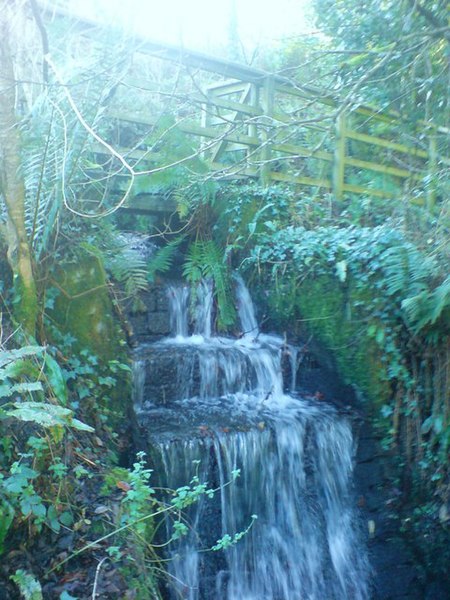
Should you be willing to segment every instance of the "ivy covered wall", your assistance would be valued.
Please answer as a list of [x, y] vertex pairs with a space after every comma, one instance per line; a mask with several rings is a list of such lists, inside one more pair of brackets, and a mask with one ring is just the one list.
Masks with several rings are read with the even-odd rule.
[[373, 415], [389, 445], [401, 448], [402, 457], [411, 471], [419, 488], [447, 485], [450, 438], [450, 416], [448, 342], [450, 329], [449, 308], [450, 280], [445, 278], [437, 255], [425, 255], [397, 229], [384, 226], [359, 228], [351, 227], [321, 227], [311, 230], [300, 227], [288, 227], [273, 233], [261, 234], [246, 265], [259, 275], [260, 283], [268, 296], [269, 311], [281, 327], [303, 333], [313, 334], [333, 356], [339, 372], [344, 380], [359, 389], [365, 399], [368, 413]]

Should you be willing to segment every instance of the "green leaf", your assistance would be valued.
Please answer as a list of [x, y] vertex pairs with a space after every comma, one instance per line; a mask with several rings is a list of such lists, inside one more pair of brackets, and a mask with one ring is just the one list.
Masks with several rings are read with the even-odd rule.
[[41, 518], [45, 518], [46, 516], [46, 508], [42, 502], [41, 498], [37, 496], [33, 497], [34, 502], [32, 503], [31, 504], [31, 511], [36, 517]]
[[46, 350], [42, 347], [38, 346], [24, 346], [18, 349], [6, 350], [0, 350], [0, 367], [4, 365], [18, 360], [26, 357], [35, 356], [42, 354]]
[[430, 431], [433, 425], [433, 416], [429, 416], [422, 424], [421, 429], [421, 433], [424, 435], [428, 434]]
[[444, 424], [443, 421], [443, 415], [439, 415], [434, 418], [433, 427], [433, 429], [436, 435], [438, 435], [442, 433]]
[[376, 342], [380, 345], [384, 342], [385, 338], [385, 333], [384, 329], [378, 329], [375, 336]]
[[49, 353], [46, 353], [44, 359], [46, 368], [45, 372], [49, 384], [55, 396], [64, 406], [67, 405], [68, 399], [68, 392], [62, 371], [59, 365]]
[[63, 591], [60, 595], [60, 600], [77, 600], [77, 598], [71, 595], [66, 591]]
[[13, 521], [15, 513], [14, 509], [10, 503], [4, 498], [0, 503], [0, 556], [4, 551], [4, 542], [6, 538], [9, 529]]
[[273, 232], [276, 231], [276, 226], [273, 221], [268, 220], [270, 221], [265, 221], [264, 224], [269, 230]]
[[70, 423], [69, 426], [74, 429], [82, 431], [91, 432], [95, 431], [96, 430], [92, 427], [77, 419], [73, 418]]
[[52, 505], [50, 505], [47, 512], [47, 520], [48, 524], [52, 530], [56, 533], [60, 532], [61, 526], [58, 520], [58, 514], [55, 507]]
[[393, 412], [393, 408], [391, 406], [384, 404], [381, 408], [381, 413], [384, 418], [387, 418], [391, 416]]
[[9, 578], [17, 585], [24, 600], [43, 600], [42, 589], [40, 583], [30, 574], [26, 572], [22, 569], [18, 569], [14, 575]]
[[69, 409], [60, 406], [47, 403], [37, 402], [18, 402], [14, 403], [15, 410], [4, 411], [6, 414], [19, 420], [33, 422], [44, 427], [63, 426], [85, 431], [94, 431], [94, 429], [86, 424], [78, 420], [73, 418], [73, 412]]
[[6, 384], [0, 385], [0, 398], [4, 398], [9, 397], [15, 394], [22, 394], [29, 393], [35, 391], [42, 391], [43, 388], [41, 382], [23, 382], [25, 383], [11, 384]]
[[167, 272], [171, 267], [178, 247], [185, 238], [185, 236], [180, 236], [158, 250], [152, 257], [148, 266], [148, 276], [147, 274], [148, 281], [153, 282], [157, 272], [162, 273]]
[[98, 381], [98, 382], [100, 385], [104, 385], [110, 387], [114, 386], [116, 382], [116, 379], [112, 377], [109, 376], [105, 377], [99, 376]]
[[64, 511], [59, 517], [59, 519], [60, 523], [67, 527], [70, 527], [73, 523], [73, 517], [71, 513], [67, 511]]

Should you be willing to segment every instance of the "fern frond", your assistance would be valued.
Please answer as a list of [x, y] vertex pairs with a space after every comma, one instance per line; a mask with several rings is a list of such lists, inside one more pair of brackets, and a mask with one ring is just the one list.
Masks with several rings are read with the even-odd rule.
[[180, 236], [180, 237], [168, 243], [163, 247], [159, 249], [151, 259], [148, 268], [148, 280], [153, 283], [156, 272], [163, 273], [169, 271], [172, 266], [175, 255], [178, 248], [185, 236]]
[[198, 283], [204, 275], [204, 241], [194, 241], [189, 247], [187, 253], [185, 262], [183, 266], [183, 276], [192, 284]]
[[[198, 283], [203, 279], [212, 279], [214, 286], [214, 294], [216, 298], [218, 311], [218, 325], [219, 329], [224, 329], [234, 324], [236, 317], [236, 312], [233, 301], [231, 289], [232, 289], [230, 273], [225, 262], [225, 256], [215, 242], [211, 240], [204, 241], [200, 240], [193, 243], [189, 248], [183, 269], [183, 273], [186, 278], [193, 286]], [[195, 300], [195, 292], [192, 296]]]
[[122, 285], [127, 296], [136, 296], [139, 292], [147, 290], [148, 284], [148, 272], [146, 260], [135, 250], [128, 247], [122, 247], [114, 257], [109, 256], [105, 262], [105, 266], [111, 273], [114, 278]]
[[174, 191], [173, 196], [177, 205], [177, 210], [180, 217], [184, 218], [193, 211], [197, 207], [201, 205], [209, 204], [213, 205], [214, 203], [217, 191], [217, 183], [211, 180], [203, 181], [193, 180], [186, 185], [180, 186]]
[[434, 290], [430, 293], [428, 289], [414, 296], [405, 299], [402, 303], [402, 308], [405, 312], [407, 319], [411, 325], [415, 333], [419, 332], [427, 326], [435, 324], [440, 318], [443, 312], [450, 304], [450, 275]]
[[107, 271], [114, 280], [118, 282], [128, 297], [136, 297], [140, 292], [145, 291], [148, 287], [148, 271], [147, 260], [143, 257], [139, 251], [131, 246], [122, 238], [113, 225], [109, 224], [104, 221], [100, 221], [97, 227], [89, 242], [83, 240], [79, 247], [97, 257], [102, 263]]
[[426, 258], [417, 248], [410, 244], [405, 244], [400, 246], [396, 245], [385, 250], [382, 254], [380, 258], [383, 269], [384, 278], [386, 289], [389, 295], [393, 296], [398, 295], [403, 298], [407, 296], [418, 295], [426, 288], [426, 281], [433, 274], [434, 262], [431, 258]]

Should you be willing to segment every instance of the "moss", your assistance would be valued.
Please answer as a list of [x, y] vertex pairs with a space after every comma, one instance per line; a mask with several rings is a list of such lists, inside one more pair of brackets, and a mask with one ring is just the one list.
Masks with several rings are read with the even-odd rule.
[[[123, 333], [114, 317], [113, 305], [109, 294], [106, 274], [102, 264], [95, 256], [87, 255], [79, 262], [59, 265], [52, 275], [55, 296], [53, 308], [46, 313], [62, 336], [69, 334], [73, 340], [71, 350], [75, 352], [86, 350], [97, 357], [100, 368], [105, 367], [112, 360], [127, 364], [128, 358]], [[120, 369], [114, 376], [116, 383], [108, 393], [106, 401], [101, 402], [108, 417], [108, 421], [111, 425], [120, 424], [121, 419], [128, 414], [131, 395], [130, 376]]]
[[292, 332], [292, 314], [287, 314], [289, 323], [286, 319], [286, 309], [290, 304], [290, 313], [294, 307], [296, 322], [296, 332], [304, 337], [311, 335], [332, 355], [337, 371], [344, 382], [356, 386], [375, 410], [388, 401], [391, 393], [382, 359], [382, 352], [374, 340], [367, 333], [372, 322], [364, 310], [369, 290], [360, 291], [348, 281], [344, 286], [332, 274], [306, 278], [296, 289], [283, 294], [283, 300], [280, 301], [280, 289], [271, 294], [270, 302], [280, 323], [286, 321], [285, 326], [289, 325]]
[[53, 310], [49, 314], [61, 333], [70, 333], [76, 340], [73, 346], [78, 350], [86, 348], [105, 361], [117, 358], [117, 354], [120, 353], [121, 335], [113, 316], [113, 307], [108, 291], [106, 274], [103, 267], [97, 258], [87, 255], [82, 261], [59, 266], [53, 275], [53, 279], [57, 292]]
[[38, 311], [38, 306], [36, 290], [34, 278], [27, 282], [26, 283], [20, 273], [15, 273], [13, 282], [14, 290], [14, 317], [16, 321], [23, 329], [26, 333], [34, 337], [35, 333], [36, 323]]

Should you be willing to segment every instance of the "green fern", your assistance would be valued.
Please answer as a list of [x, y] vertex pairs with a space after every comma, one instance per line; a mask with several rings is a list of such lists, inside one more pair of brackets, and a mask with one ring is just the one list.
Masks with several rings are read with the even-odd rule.
[[204, 275], [204, 260], [205, 250], [204, 248], [205, 242], [201, 241], [194, 241], [189, 247], [187, 253], [186, 260], [183, 267], [183, 275], [191, 284], [195, 284], [199, 283]]
[[207, 204], [213, 205], [215, 200], [217, 189], [217, 183], [212, 180], [200, 181], [196, 179], [184, 185], [179, 185], [173, 194], [175, 200], [177, 205], [177, 210], [180, 217], [185, 218], [190, 214], [199, 206]]
[[395, 296], [399, 294], [402, 297], [419, 294], [426, 289], [426, 281], [433, 273], [435, 265], [433, 260], [424, 256], [417, 248], [410, 244], [404, 244], [400, 246], [396, 245], [385, 250], [380, 257], [386, 289], [390, 296]]
[[134, 248], [121, 238], [119, 233], [114, 226], [104, 221], [100, 221], [96, 229], [92, 233], [88, 242], [83, 242], [78, 246], [84, 251], [86, 251], [95, 256], [101, 261], [107, 271], [115, 281], [117, 281], [124, 291], [127, 297], [136, 299], [139, 293], [148, 289], [148, 267], [146, 259]]
[[[71, 63], [66, 79], [68, 86], [52, 86], [36, 99], [27, 118], [22, 122], [22, 165], [25, 183], [26, 198], [25, 217], [30, 240], [37, 260], [49, 250], [53, 251], [56, 232], [63, 230], [70, 235], [74, 219], [72, 214], [64, 214], [65, 219], [60, 218], [67, 205], [82, 213], [92, 213], [103, 200], [108, 178], [100, 166], [92, 162], [91, 137], [70, 105], [66, 93], [68, 88], [78, 109], [90, 127], [101, 134], [105, 116], [102, 103], [117, 83], [117, 75], [123, 68], [123, 64], [127, 51], [119, 46], [105, 51], [99, 46], [98, 53], [91, 52], [78, 65]], [[97, 75], [101, 63], [103, 76]]]
[[136, 296], [140, 292], [145, 291], [148, 287], [148, 270], [146, 260], [137, 252], [132, 248], [122, 246], [114, 256], [108, 255], [105, 262], [105, 266], [111, 273], [114, 278], [122, 285], [126, 295], [129, 297]]
[[214, 284], [214, 293], [217, 301], [218, 315], [218, 329], [224, 329], [233, 325], [236, 319], [236, 311], [233, 303], [231, 289], [231, 280], [228, 268], [225, 262], [225, 257], [219, 247], [211, 240], [198, 240], [191, 244], [188, 251], [186, 260], [183, 269], [183, 275], [191, 284], [194, 288], [202, 279], [211, 279]]
[[431, 292], [427, 289], [414, 296], [406, 298], [402, 303], [402, 308], [405, 312], [408, 320], [416, 334], [427, 326], [434, 325], [440, 318], [446, 308], [450, 306], [450, 275], [438, 286]]
[[61, 170], [62, 158], [64, 151], [64, 138], [60, 135], [54, 116], [54, 112], [49, 106], [49, 98], [43, 94], [37, 101], [31, 116], [23, 127], [23, 150], [22, 161], [26, 194], [25, 217], [30, 239], [37, 257], [41, 255], [47, 246], [54, 228], [55, 222], [62, 205]]
[[172, 266], [176, 252], [179, 246], [184, 239], [184, 236], [180, 236], [159, 249], [152, 258], [148, 266], [148, 279], [150, 282], [154, 282], [156, 273], [166, 273]]

